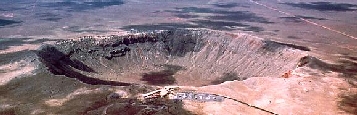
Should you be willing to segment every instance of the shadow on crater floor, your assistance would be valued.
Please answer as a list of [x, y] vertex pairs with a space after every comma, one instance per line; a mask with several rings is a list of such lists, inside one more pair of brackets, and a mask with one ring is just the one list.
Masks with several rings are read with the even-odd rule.
[[153, 85], [171, 85], [175, 83], [176, 81], [173, 75], [174, 75], [179, 71], [181, 70], [185, 70], [185, 68], [180, 66], [174, 65], [163, 65], [165, 69], [158, 72], [143, 73], [141, 81], [147, 81], [148, 84]]

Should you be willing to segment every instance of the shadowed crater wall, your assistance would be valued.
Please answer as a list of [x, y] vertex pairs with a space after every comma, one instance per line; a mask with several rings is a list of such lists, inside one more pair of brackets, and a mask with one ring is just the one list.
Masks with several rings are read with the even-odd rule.
[[53, 46], [45, 46], [37, 52], [42, 61], [52, 73], [63, 75], [74, 78], [80, 79], [84, 82], [95, 80], [100, 80], [96, 84], [104, 83], [107, 85], [113, 84], [126, 85], [125, 83], [134, 83], [154, 85], [184, 85], [199, 86], [223, 83], [224, 81], [243, 80], [252, 77], [279, 77], [284, 73], [295, 68], [300, 59], [305, 54], [300, 50], [309, 51], [305, 47], [271, 41], [267, 42], [266, 40], [245, 34], [234, 34], [208, 30], [189, 30], [184, 29], [180, 30], [164, 31], [123, 36], [93, 37], [83, 37], [79, 39], [62, 41], [57, 43]]

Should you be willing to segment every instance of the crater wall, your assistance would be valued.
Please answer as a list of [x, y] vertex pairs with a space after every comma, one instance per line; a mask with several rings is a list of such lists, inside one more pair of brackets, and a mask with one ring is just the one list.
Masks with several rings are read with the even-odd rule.
[[309, 51], [308, 47], [299, 46], [271, 41], [241, 33], [236, 34], [207, 30], [186, 30], [180, 30], [164, 31], [122, 36], [92, 37], [89, 36], [74, 40], [68, 40], [59, 42], [54, 45], [47, 45], [38, 50], [37, 54], [43, 62], [52, 73], [69, 77], [78, 78], [80, 75], [86, 81], [91, 80], [93, 81], [98, 80], [102, 82], [95, 82], [95, 84], [101, 84], [108, 80], [107, 84], [128, 85], [125, 83], [133, 83], [155, 85], [185, 85], [198, 86], [219, 84], [225, 81], [240, 80], [244, 80], [251, 77], [281, 77], [282, 74], [297, 67], [300, 58], [306, 56], [304, 51]]

